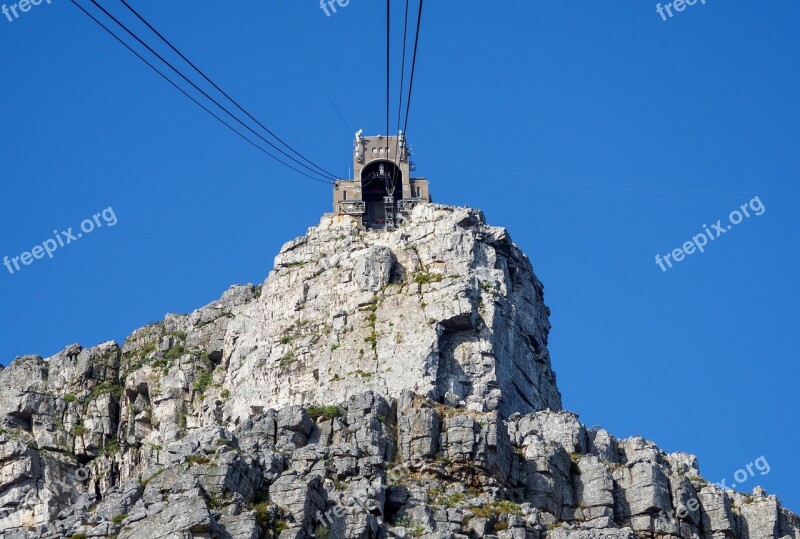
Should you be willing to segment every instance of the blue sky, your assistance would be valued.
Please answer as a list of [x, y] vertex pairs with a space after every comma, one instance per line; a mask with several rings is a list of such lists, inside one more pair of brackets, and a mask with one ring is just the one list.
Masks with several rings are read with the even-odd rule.
[[[483, 208], [490, 223], [505, 226], [530, 256], [552, 311], [551, 351], [565, 405], [589, 425], [600, 424], [617, 436], [642, 435], [670, 450], [697, 453], [705, 478], [732, 484], [734, 473], [763, 454], [771, 471], [737, 486], [748, 492], [758, 483], [800, 511], [796, 458], [798, 405], [798, 262], [800, 39], [800, 5], [786, 0], [763, 5], [742, 0], [706, 0], [663, 22], [652, 2], [516, 2], [504, 9], [487, 2], [427, 2], [409, 133], [420, 175], [430, 178], [436, 201]], [[281, 244], [313, 226], [332, 203], [329, 189], [284, 169], [226, 130], [147, 68], [65, 0], [51, 0], [9, 22], [0, 15], [2, 195], [0, 201], [0, 256], [14, 257], [111, 206], [117, 219], [12, 275], [0, 266], [0, 362], [28, 353], [49, 355], [76, 341], [88, 346], [110, 339], [121, 341], [134, 329], [169, 312], [188, 312], [218, 297], [230, 284], [263, 281]], [[227, 4], [197, 0], [165, 3], [134, 3], [150, 21], [272, 129], [324, 167], [346, 177], [351, 159], [352, 130], [363, 128], [367, 135], [385, 130], [382, 3], [356, 0], [328, 18], [315, 0], [244, 0]], [[663, 273], [653, 258], [674, 250], [757, 195], [765, 208]], [[110, 10], [123, 14], [119, 1], [104, 0]]]

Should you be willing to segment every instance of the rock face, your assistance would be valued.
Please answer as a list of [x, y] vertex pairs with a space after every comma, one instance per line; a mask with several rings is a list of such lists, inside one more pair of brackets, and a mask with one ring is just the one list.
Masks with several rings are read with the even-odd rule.
[[666, 454], [642, 438], [618, 440], [603, 430], [586, 429], [574, 414], [563, 411], [547, 349], [548, 311], [529, 262], [503, 229], [487, 226], [477, 210], [422, 204], [400, 230], [363, 232], [346, 218], [326, 218], [304, 236], [285, 245], [264, 285], [231, 287], [219, 300], [188, 315], [168, 315], [164, 321], [135, 331], [121, 347], [112, 342], [86, 349], [74, 344], [53, 357], [25, 356], [0, 371], [0, 537], [27, 539], [100, 537], [137, 538], [432, 538], [631, 539], [635, 537], [800, 539], [800, 519], [758, 488], [750, 496], [724, 490], [702, 479], [694, 456], [683, 453]]
[[[369, 389], [396, 400], [406, 389], [452, 405], [465, 405], [477, 411], [499, 410], [506, 417], [512, 413], [561, 408], [561, 401], [546, 345], [550, 327], [541, 287], [526, 256], [513, 244], [505, 230], [485, 225], [480, 211], [425, 205], [417, 207], [412, 217], [414, 224], [392, 232], [360, 233], [351, 221], [326, 219], [306, 235], [285, 245], [276, 259], [276, 267], [261, 290], [261, 298], [247, 305], [230, 323], [225, 335], [223, 361], [226, 368], [222, 385], [233, 394], [223, 408], [223, 419], [235, 423], [252, 415], [254, 405], [270, 408], [307, 403], [340, 404], [350, 395]], [[187, 332], [192, 330], [190, 319], [176, 325]]]

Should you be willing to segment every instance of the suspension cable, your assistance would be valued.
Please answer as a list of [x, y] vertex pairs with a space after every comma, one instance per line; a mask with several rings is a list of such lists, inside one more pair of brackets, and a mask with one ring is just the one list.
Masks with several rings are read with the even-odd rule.
[[409, 0], [405, 0], [405, 9], [404, 22], [403, 41], [401, 71], [401, 75], [398, 106], [397, 121], [398, 135], [397, 133], [394, 161], [395, 166], [393, 183], [396, 183], [397, 179], [396, 175], [399, 168], [398, 159], [402, 164], [402, 158], [400, 158], [400, 149], [399, 145], [400, 139], [400, 133], [399, 131], [401, 122], [402, 106], [404, 90], [404, 82], [406, 54], [407, 35], [409, 6]]
[[[386, 147], [387, 163], [388, 161], [388, 155], [390, 147], [389, 137], [390, 131], [390, 64], [391, 10], [391, 0], [387, 0], [386, 5]], [[391, 176], [386, 170], [385, 181], [387, 192], [390, 196], [394, 195], [395, 186]]]
[[414, 47], [412, 64], [410, 82], [404, 127], [404, 134], [407, 133], [407, 128], [410, 111], [414, 79], [417, 57], [418, 47], [422, 17], [423, 9], [423, 0], [420, 0]]
[[212, 80], [155, 28], [138, 12], [124, 0], [120, 0], [122, 4], [138, 18], [143, 23], [199, 74], [249, 118], [268, 133], [292, 152], [311, 165], [327, 175], [335, 178], [337, 176], [329, 172], [317, 165], [287, 143], [262, 123], [258, 120], [233, 98]]
[[314, 181], [327, 184], [331, 184], [332, 182], [311, 176], [302, 171], [297, 169], [283, 161], [242, 134], [212, 111], [205, 106], [170, 79], [166, 75], [137, 52], [105, 25], [80, 5], [74, 0], [69, 0], [92, 20], [115, 39], [176, 89], [217, 120], [244, 140], [259, 150], [288, 168]]
[[90, 0], [92, 3], [137, 41], [193, 87], [244, 127], [264, 142], [283, 155], [302, 167], [317, 175], [329, 180], [337, 180], [335, 176], [328, 177], [324, 174], [320, 173], [301, 162], [281, 149], [254, 130], [235, 115], [182, 73], [156, 51], [141, 39], [126, 26], [104, 8], [95, 0]]

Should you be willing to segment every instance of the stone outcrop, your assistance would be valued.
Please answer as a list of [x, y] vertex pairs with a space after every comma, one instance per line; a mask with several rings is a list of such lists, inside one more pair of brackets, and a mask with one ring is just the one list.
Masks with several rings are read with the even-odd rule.
[[[394, 399], [407, 390], [455, 405], [465, 405], [480, 411], [499, 409], [505, 417], [516, 411], [560, 409], [561, 403], [546, 346], [550, 326], [541, 288], [525, 255], [513, 244], [504, 229], [484, 225], [482, 213], [474, 210], [425, 205], [415, 208], [412, 225], [391, 232], [363, 233], [349, 220], [327, 219], [304, 236], [286, 244], [276, 259], [276, 267], [260, 291], [260, 297], [243, 308], [226, 329], [223, 388], [248, 388], [234, 393], [223, 408], [224, 421], [240, 421], [251, 414], [254, 401], [268, 408], [312, 402], [330, 404], [344, 401], [348, 395], [369, 388]], [[179, 326], [191, 332], [191, 319]]]
[[619, 440], [603, 430], [585, 428], [575, 414], [563, 411], [547, 348], [549, 312], [529, 261], [503, 229], [487, 226], [477, 210], [424, 204], [397, 231], [365, 232], [346, 218], [329, 218], [280, 250], [274, 270], [262, 286], [234, 286], [218, 301], [187, 315], [173, 315], [134, 332], [121, 347], [112, 341], [92, 348], [73, 345], [53, 357], [25, 356], [0, 371], [0, 538], [108, 538], [429, 538], [631, 539], [635, 537], [698, 539], [800, 539], [800, 519], [759, 488], [744, 496], [703, 481], [695, 457], [686, 453], [667, 454], [643, 438]]

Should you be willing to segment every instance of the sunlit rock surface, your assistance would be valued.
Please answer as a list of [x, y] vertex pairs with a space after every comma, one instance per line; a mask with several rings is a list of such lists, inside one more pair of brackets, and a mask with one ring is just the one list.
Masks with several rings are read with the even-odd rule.
[[800, 539], [800, 519], [758, 487], [750, 495], [726, 491], [702, 479], [696, 458], [688, 453], [666, 454], [645, 438], [617, 439], [602, 429], [586, 429], [575, 414], [563, 411], [547, 347], [549, 324], [542, 288], [529, 262], [504, 229], [488, 226], [478, 210], [422, 203], [397, 231], [362, 231], [348, 218], [328, 218], [282, 248], [264, 285], [233, 286], [219, 300], [188, 315], [167, 315], [164, 321], [136, 330], [121, 347], [112, 341], [89, 349], [73, 344], [54, 357], [22, 356], [0, 373], [0, 538], [35, 538], [345, 538], [428, 537], [433, 538], [632, 539], [636, 537], [699, 539]]

